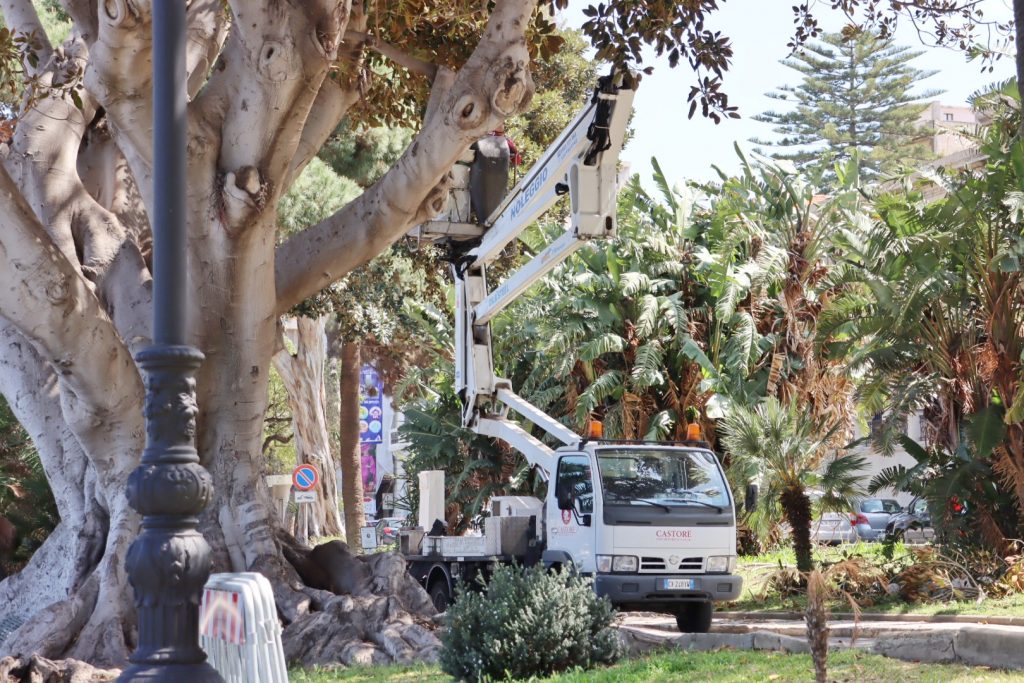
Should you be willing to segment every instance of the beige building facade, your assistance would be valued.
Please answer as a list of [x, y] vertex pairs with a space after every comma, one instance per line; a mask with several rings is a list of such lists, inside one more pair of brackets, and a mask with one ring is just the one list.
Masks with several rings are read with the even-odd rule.
[[958, 106], [948, 105], [933, 100], [921, 114], [919, 119], [922, 132], [928, 139], [932, 152], [940, 159], [970, 149], [975, 145], [972, 139], [984, 122], [981, 115], [968, 106]]

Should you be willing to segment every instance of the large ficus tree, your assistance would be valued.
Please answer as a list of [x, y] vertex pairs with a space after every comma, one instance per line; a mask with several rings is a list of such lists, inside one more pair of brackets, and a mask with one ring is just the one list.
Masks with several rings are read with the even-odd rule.
[[[190, 319], [188, 337], [207, 357], [197, 377], [197, 446], [216, 488], [201, 522], [218, 570], [257, 570], [270, 577], [285, 622], [306, 611], [311, 601], [283, 551], [266, 491], [261, 483], [261, 433], [277, 317], [386, 249], [413, 225], [443, 209], [448, 171], [468, 145], [529, 105], [533, 91], [531, 55], [558, 47], [549, 13], [530, 0], [353, 3], [349, 0], [189, 0], [188, 5], [188, 200]], [[51, 45], [31, 0], [2, 0], [1, 56], [16, 57], [21, 65], [5, 64], [5, 91], [17, 94], [17, 116], [0, 171], [0, 273], [0, 389], [34, 440], [59, 507], [61, 523], [24, 571], [0, 584], [3, 612], [29, 618], [0, 648], [120, 664], [134, 644], [134, 618], [123, 558], [139, 524], [123, 493], [144, 445], [143, 385], [132, 354], [149, 343], [152, 313], [149, 222], [152, 194], [151, 0], [60, 0], [73, 26], [67, 42]], [[345, 117], [369, 124], [414, 124], [419, 132], [399, 160], [372, 186], [331, 216], [277, 243], [277, 201]], [[705, 29], [705, 15], [717, 8], [715, 0], [680, 3], [660, 1], [602, 4], [587, 33], [603, 52], [627, 62], [638, 39], [684, 56], [700, 75], [693, 97], [711, 112], [728, 110], [716, 82], [731, 53], [726, 39]]]

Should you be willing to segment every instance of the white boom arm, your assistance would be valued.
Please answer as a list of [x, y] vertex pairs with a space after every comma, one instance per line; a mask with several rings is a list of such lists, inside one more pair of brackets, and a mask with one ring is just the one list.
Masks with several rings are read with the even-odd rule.
[[[515, 394], [508, 380], [495, 377], [489, 324], [494, 316], [589, 240], [613, 237], [616, 231], [617, 163], [631, 109], [635, 85], [630, 75], [602, 77], [591, 103], [581, 112], [483, 224], [484, 232], [479, 245], [470, 249], [454, 268], [456, 291], [456, 388], [463, 402], [463, 424], [479, 433], [501, 439], [523, 453], [529, 462], [550, 476], [554, 462], [554, 452], [507, 417], [510, 409], [567, 445], [581, 440], [577, 434]], [[487, 291], [486, 266], [497, 258], [506, 245], [518, 237], [563, 195], [569, 194], [571, 221], [566, 231], [492, 292]], [[450, 222], [436, 232], [453, 234]]]

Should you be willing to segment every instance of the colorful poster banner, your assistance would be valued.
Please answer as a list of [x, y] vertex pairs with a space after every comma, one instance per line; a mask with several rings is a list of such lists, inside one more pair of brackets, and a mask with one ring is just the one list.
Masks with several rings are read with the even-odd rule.
[[364, 495], [364, 501], [372, 498], [376, 491], [377, 479], [377, 466], [375, 450], [375, 446], [371, 444], [363, 444], [361, 447], [361, 465], [362, 483]]
[[361, 447], [361, 473], [363, 494], [364, 510], [365, 514], [373, 516], [377, 515], [375, 493], [377, 489], [377, 475], [376, 444], [364, 443]]
[[383, 443], [383, 388], [379, 373], [372, 366], [364, 365], [361, 372], [360, 381], [360, 443], [367, 444]]

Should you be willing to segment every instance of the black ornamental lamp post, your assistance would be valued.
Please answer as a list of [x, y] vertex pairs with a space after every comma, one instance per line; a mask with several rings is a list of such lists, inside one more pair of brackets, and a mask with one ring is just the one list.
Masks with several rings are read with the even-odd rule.
[[211, 549], [197, 529], [198, 516], [210, 501], [213, 481], [200, 463], [194, 442], [197, 409], [194, 376], [204, 358], [201, 352], [187, 344], [186, 155], [186, 0], [152, 0], [153, 125], [154, 147], [153, 159], [154, 209], [152, 220], [153, 246], [153, 345], [136, 354], [136, 362], [144, 374], [147, 441], [139, 467], [129, 476], [127, 494], [131, 506], [143, 516], [141, 533], [128, 550], [126, 565], [135, 596], [138, 622], [138, 645], [119, 680], [176, 683], [222, 682], [220, 675], [208, 664], [198, 641], [199, 608], [203, 587], [210, 573]]

